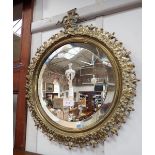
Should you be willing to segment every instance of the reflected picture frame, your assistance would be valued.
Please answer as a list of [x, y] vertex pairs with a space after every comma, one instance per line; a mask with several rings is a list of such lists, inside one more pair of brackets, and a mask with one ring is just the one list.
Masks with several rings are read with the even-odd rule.
[[49, 92], [53, 92], [54, 90], [54, 84], [52, 83], [46, 83], [46, 91]]

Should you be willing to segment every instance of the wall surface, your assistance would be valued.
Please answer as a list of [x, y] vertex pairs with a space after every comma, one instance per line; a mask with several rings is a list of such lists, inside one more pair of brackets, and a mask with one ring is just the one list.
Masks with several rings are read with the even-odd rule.
[[[28, 110], [27, 123], [26, 148], [27, 152], [28, 151], [39, 153], [45, 155], [77, 155], [81, 154], [88, 155], [141, 155], [141, 148], [142, 150], [141, 142], [142, 122], [141, 117], [142, 119], [142, 114], [141, 87], [141, 82], [139, 82], [137, 88], [137, 95], [135, 98], [135, 106], [134, 104], [135, 111], [131, 113], [127, 121], [119, 131], [119, 136], [115, 136], [107, 140], [104, 144], [100, 144], [97, 148], [93, 149], [89, 147], [88, 148], [80, 149], [74, 148], [76, 149], [70, 150], [64, 146], [54, 142], [50, 142], [47, 137], [43, 133], [34, 126], [34, 122], [29, 111]], [[115, 32], [118, 39], [123, 42], [125, 47], [132, 52], [131, 57], [136, 67], [137, 78], [141, 79], [141, 50], [142, 52], [141, 45], [141, 8], [132, 10], [111, 15], [103, 17], [99, 17], [91, 21], [89, 21], [82, 24], [86, 25], [92, 24], [101, 28], [101, 27], [110, 32]], [[58, 14], [63, 13], [68, 10], [76, 7], [79, 8], [91, 4], [95, 3], [95, 0], [84, 0], [86, 1], [80, 0], [76, 1], [70, 0], [62, 0], [60, 6], [60, 1], [56, 0], [51, 0], [53, 1], [48, 0], [44, 1], [40, 0], [37, 0], [35, 4], [33, 19], [35, 21], [39, 19], [43, 19], [46, 18], [51, 17]], [[55, 30], [39, 32], [40, 33], [34, 33], [32, 36], [31, 57], [33, 57], [35, 53], [37, 48], [52, 35], [60, 31], [60, 29], [55, 29]]]

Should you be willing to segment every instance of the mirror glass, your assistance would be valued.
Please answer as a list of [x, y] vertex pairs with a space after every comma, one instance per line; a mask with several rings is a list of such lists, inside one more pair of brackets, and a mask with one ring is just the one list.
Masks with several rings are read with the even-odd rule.
[[98, 47], [92, 44], [84, 43], [80, 43], [72, 43], [66, 44], [62, 46], [53, 52], [48, 57], [44, 63], [42, 67], [39, 75], [38, 84], [38, 94], [41, 105], [43, 109], [50, 118], [55, 122], [64, 127], [76, 129], [81, 129], [89, 126], [93, 124], [102, 119], [112, 106], [112, 102], [114, 97], [115, 91], [115, 76], [112, 65], [109, 59], [106, 55], [104, 51]]

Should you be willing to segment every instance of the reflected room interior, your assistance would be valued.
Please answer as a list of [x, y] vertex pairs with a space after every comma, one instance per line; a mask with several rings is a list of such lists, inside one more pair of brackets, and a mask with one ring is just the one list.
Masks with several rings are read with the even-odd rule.
[[53, 120], [59, 124], [67, 127], [76, 128], [83, 128], [92, 124], [100, 120], [100, 118], [104, 116], [111, 107], [115, 92], [115, 78], [113, 70], [112, 65], [109, 60], [105, 53], [99, 48], [93, 45], [85, 43], [71, 43], [63, 46], [54, 51], [47, 59], [43, 65], [39, 76], [38, 83], [38, 89], [39, 99], [43, 108], [49, 117]]

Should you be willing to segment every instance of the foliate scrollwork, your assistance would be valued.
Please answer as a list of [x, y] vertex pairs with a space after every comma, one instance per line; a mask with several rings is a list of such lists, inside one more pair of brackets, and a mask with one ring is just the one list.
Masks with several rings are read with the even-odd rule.
[[[109, 136], [114, 135], [118, 135], [118, 131], [121, 127], [122, 123], [125, 123], [128, 116], [130, 112], [134, 110], [133, 106], [134, 100], [136, 93], [136, 89], [137, 81], [136, 74], [134, 70], [135, 67], [131, 60], [130, 56], [130, 52], [126, 50], [123, 46], [122, 42], [119, 42], [112, 32], [112, 34], [96, 27], [90, 26], [85, 26], [79, 25], [73, 26], [79, 16], [73, 11], [68, 13], [69, 16], [64, 17], [62, 22], [65, 23], [65, 31], [61, 31], [61, 32], [53, 36], [47, 41], [39, 48], [38, 48], [35, 56], [29, 66], [28, 71], [26, 85], [26, 89], [27, 93], [26, 97], [28, 101], [28, 106], [31, 112], [35, 122], [36, 126], [40, 128], [49, 138], [51, 140], [57, 141], [62, 144], [69, 146], [69, 148], [76, 147], [82, 147], [90, 145], [94, 147], [99, 143], [106, 140]], [[97, 39], [106, 45], [112, 52], [119, 65], [119, 69], [121, 73], [122, 85], [121, 95], [119, 101], [118, 105], [113, 111], [107, 122], [103, 123], [101, 127], [88, 132], [88, 134], [79, 134], [79, 136], [65, 135], [51, 127], [47, 126], [42, 117], [38, 114], [35, 103], [33, 93], [34, 77], [35, 69], [39, 61], [41, 60], [42, 56], [46, 51], [46, 49], [50, 47], [60, 40], [70, 35], [70, 31], [72, 36], [81, 35], [81, 36], [86, 35], [93, 38]], [[74, 17], [76, 14], [76, 20]]]
[[80, 19], [79, 15], [76, 13], [76, 8], [67, 12], [69, 14], [63, 18], [61, 22], [59, 20], [58, 24], [61, 24], [65, 30], [66, 33], [73, 33], [76, 28], [77, 28], [77, 24]]

